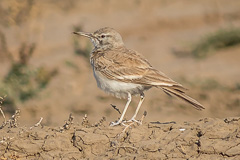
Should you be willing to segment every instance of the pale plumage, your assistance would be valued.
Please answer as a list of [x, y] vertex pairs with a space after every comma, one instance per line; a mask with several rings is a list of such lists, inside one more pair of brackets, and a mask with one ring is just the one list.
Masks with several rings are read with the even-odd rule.
[[144, 99], [144, 91], [149, 89], [153, 87], [161, 88], [164, 92], [168, 94], [172, 94], [192, 104], [195, 108], [200, 110], [205, 108], [198, 102], [185, 94], [185, 88], [180, 84], [174, 81], [168, 77], [163, 73], [153, 68], [151, 65], [142, 55], [135, 51], [128, 49], [125, 47], [120, 34], [113, 29], [107, 27], [98, 30], [94, 33], [74, 32], [75, 33], [90, 38], [95, 47], [91, 54], [90, 61], [93, 68], [94, 76], [97, 82], [99, 88], [119, 98], [128, 98], [128, 101], [124, 109], [123, 113], [121, 117], [117, 123], [111, 123], [115, 125], [122, 123], [123, 118], [126, 111], [131, 100], [131, 95], [140, 94], [141, 98], [136, 111], [134, 115], [131, 120], [136, 122], [135, 118], [140, 107]]

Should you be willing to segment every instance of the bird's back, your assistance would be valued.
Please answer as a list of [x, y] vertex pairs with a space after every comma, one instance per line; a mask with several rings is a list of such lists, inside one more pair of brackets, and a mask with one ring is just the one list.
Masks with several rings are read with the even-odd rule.
[[144, 58], [144, 56], [137, 52], [133, 50], [128, 49], [124, 47], [119, 47], [121, 48], [115, 48], [107, 50], [102, 50], [100, 49], [94, 50], [91, 56], [91, 63], [96, 71], [100, 71], [103, 75], [112, 80], [115, 80], [123, 82], [132, 83], [148, 86], [166, 86], [177, 85], [181, 86], [180, 84], [174, 81], [168, 77], [163, 73], [153, 68], [151, 64]]

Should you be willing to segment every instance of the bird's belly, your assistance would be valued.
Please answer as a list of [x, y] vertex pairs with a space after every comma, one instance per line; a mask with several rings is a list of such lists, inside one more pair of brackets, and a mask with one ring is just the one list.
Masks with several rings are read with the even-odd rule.
[[128, 94], [129, 93], [133, 95], [142, 93], [145, 89], [149, 89], [139, 84], [129, 83], [122, 82], [113, 80], [111, 80], [107, 78], [102, 75], [97, 71], [95, 71], [94, 74], [94, 76], [97, 82], [98, 87], [106, 92], [119, 98], [126, 98]]

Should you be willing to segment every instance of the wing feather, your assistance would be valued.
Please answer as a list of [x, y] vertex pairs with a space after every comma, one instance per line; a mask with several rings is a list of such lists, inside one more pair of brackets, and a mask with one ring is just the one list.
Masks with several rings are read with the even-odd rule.
[[91, 60], [92, 65], [94, 65], [94, 70], [98, 71], [109, 79], [123, 82], [139, 84], [147, 86], [154, 86], [162, 89], [166, 94], [170, 95], [174, 95], [193, 105], [198, 110], [204, 109], [203, 105], [198, 102], [185, 94], [185, 88], [180, 84], [174, 81], [167, 76], [163, 73], [153, 68], [147, 60], [143, 56], [136, 52], [125, 48], [121, 48], [117, 49], [114, 49], [114, 51], [109, 50], [104, 52], [100, 51], [96, 51], [92, 53]]
[[144, 85], [149, 86], [182, 86], [182, 85], [174, 81], [168, 77], [163, 73], [153, 68], [147, 60], [141, 55], [135, 51], [124, 48], [121, 47], [121, 48], [102, 52], [103, 51], [97, 51], [93, 52], [91, 59], [92, 60], [96, 70], [101, 72], [101, 73], [109, 79], [123, 82], [127, 82]]

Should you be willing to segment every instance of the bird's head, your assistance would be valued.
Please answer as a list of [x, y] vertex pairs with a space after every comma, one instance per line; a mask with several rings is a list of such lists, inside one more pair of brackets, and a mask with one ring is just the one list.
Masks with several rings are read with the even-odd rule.
[[106, 28], [102, 28], [92, 33], [84, 32], [72, 32], [75, 34], [82, 36], [88, 37], [90, 39], [93, 44], [95, 48], [99, 48], [108, 49], [123, 46], [124, 44], [121, 35], [116, 31], [113, 28], [105, 27]]

